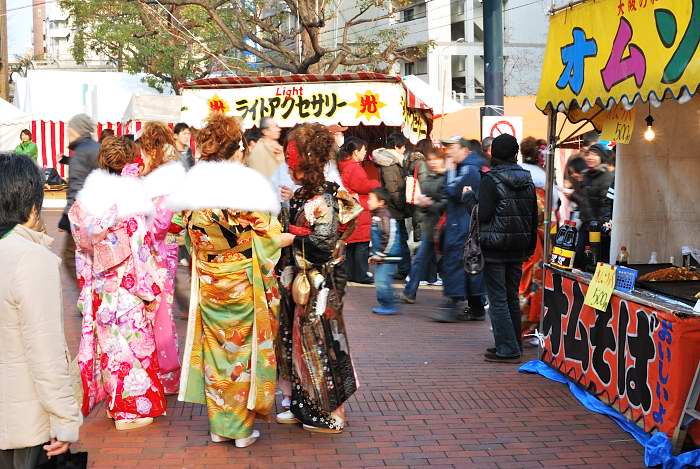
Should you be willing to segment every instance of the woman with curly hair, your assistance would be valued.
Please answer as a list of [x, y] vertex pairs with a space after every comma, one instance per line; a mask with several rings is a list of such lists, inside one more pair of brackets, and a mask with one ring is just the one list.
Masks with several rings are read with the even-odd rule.
[[274, 345], [278, 324], [279, 294], [274, 269], [280, 254], [280, 248], [291, 243], [292, 235], [281, 234], [281, 227], [275, 215], [279, 210], [279, 201], [267, 180], [259, 173], [242, 165], [241, 130], [236, 119], [214, 112], [197, 137], [198, 162], [187, 174], [185, 182], [169, 201], [173, 209], [182, 210], [192, 256], [192, 282], [188, 329], [181, 378], [179, 400], [207, 405], [212, 442], [234, 441], [236, 447], [246, 447], [254, 443], [261, 434], [252, 428], [256, 417], [271, 414], [275, 400], [276, 368]]
[[342, 314], [346, 279], [343, 264], [345, 241], [352, 231], [355, 220], [362, 210], [358, 202], [336, 183], [327, 181], [323, 171], [335, 151], [335, 138], [326, 128], [318, 124], [309, 124], [299, 128], [287, 148], [288, 164], [291, 176], [300, 187], [290, 201], [290, 221], [286, 231], [295, 235], [292, 248], [295, 265], [286, 268], [281, 277], [283, 288], [290, 289], [292, 298], [291, 309], [282, 309], [283, 323], [292, 330], [281, 330], [280, 360], [287, 361], [292, 384], [290, 409], [276, 416], [279, 423], [301, 423], [304, 429], [314, 432], [341, 433], [345, 425], [344, 403], [355, 391], [357, 386]]
[[153, 201], [145, 188], [146, 182], [128, 173], [134, 157], [133, 143], [126, 139], [111, 137], [104, 140], [98, 154], [99, 169], [91, 173], [68, 214], [76, 247], [76, 267], [81, 290], [78, 305], [83, 317], [82, 332], [78, 360], [83, 386], [82, 412], [86, 416], [100, 401], [105, 400], [108, 416], [114, 419], [118, 431], [149, 425], [154, 418], [164, 414], [166, 405], [163, 388], [158, 375], [159, 369], [153, 327], [154, 316], [163, 287], [164, 272], [156, 260], [154, 238], [146, 220], [154, 211]]
[[179, 174], [184, 174], [184, 167], [179, 160], [172, 131], [162, 122], [147, 122], [144, 126], [138, 142], [139, 148], [140, 164], [134, 163], [131, 169], [133, 174], [145, 176], [149, 174], [158, 174], [151, 180], [164, 182], [160, 184], [151, 184], [151, 195], [156, 203], [156, 215], [153, 219], [152, 228], [159, 265], [166, 273], [162, 292], [158, 299], [158, 305], [155, 315], [154, 331], [160, 371], [160, 378], [165, 390], [166, 394], [177, 394], [178, 390], [181, 366], [179, 357], [177, 331], [173, 315], [173, 306], [178, 263], [178, 253], [177, 234], [181, 232], [181, 227], [175, 225], [171, 228], [173, 212], [166, 208], [163, 198], [163, 190], [171, 186], [166, 182]]

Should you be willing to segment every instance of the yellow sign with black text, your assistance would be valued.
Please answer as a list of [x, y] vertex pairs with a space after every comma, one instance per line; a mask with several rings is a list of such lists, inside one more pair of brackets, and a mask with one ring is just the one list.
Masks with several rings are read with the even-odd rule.
[[603, 263], [598, 263], [595, 272], [591, 281], [584, 300], [584, 304], [600, 311], [606, 311], [615, 287], [616, 271], [616, 266]]

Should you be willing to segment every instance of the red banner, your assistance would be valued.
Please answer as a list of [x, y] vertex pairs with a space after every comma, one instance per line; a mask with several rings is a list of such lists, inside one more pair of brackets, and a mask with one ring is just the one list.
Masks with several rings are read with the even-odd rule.
[[614, 294], [606, 311], [597, 311], [583, 304], [588, 285], [584, 282], [572, 279], [548, 268], [545, 281], [543, 331], [545, 342], [542, 359], [601, 400], [619, 411], [645, 431], [662, 431], [672, 438], [682, 413], [700, 357], [700, 317], [682, 317], [667, 311], [659, 310], [624, 299]]

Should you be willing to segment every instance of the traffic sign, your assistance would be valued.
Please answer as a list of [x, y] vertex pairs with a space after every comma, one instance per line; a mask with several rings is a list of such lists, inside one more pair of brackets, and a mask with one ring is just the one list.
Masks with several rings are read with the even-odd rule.
[[495, 138], [502, 134], [509, 134], [514, 136], [519, 143], [523, 136], [523, 118], [520, 116], [483, 116], [482, 121], [482, 136]]

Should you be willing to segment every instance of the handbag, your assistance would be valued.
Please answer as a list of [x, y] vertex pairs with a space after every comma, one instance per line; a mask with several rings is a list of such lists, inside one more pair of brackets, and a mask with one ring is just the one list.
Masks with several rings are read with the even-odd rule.
[[48, 459], [44, 452], [42, 457], [38, 462], [34, 469], [86, 469], [88, 461], [88, 452], [82, 452], [72, 453], [69, 451], [65, 453]]
[[414, 165], [413, 175], [407, 176], [406, 180], [406, 184], [405, 193], [406, 203], [411, 205], [415, 205], [418, 199], [422, 194], [422, 193], [418, 176], [418, 171], [419, 161], [416, 161]]
[[292, 283], [292, 296], [295, 303], [300, 306], [304, 306], [307, 305], [310, 299], [311, 289], [311, 285], [306, 270], [306, 263], [304, 247], [305, 242], [302, 238], [302, 259], [300, 263], [302, 270], [297, 274]]
[[480, 243], [479, 232], [478, 205], [475, 205], [471, 213], [470, 228], [468, 237], [464, 245], [463, 252], [463, 261], [464, 269], [467, 274], [474, 275], [478, 274], [483, 270], [485, 263]]

